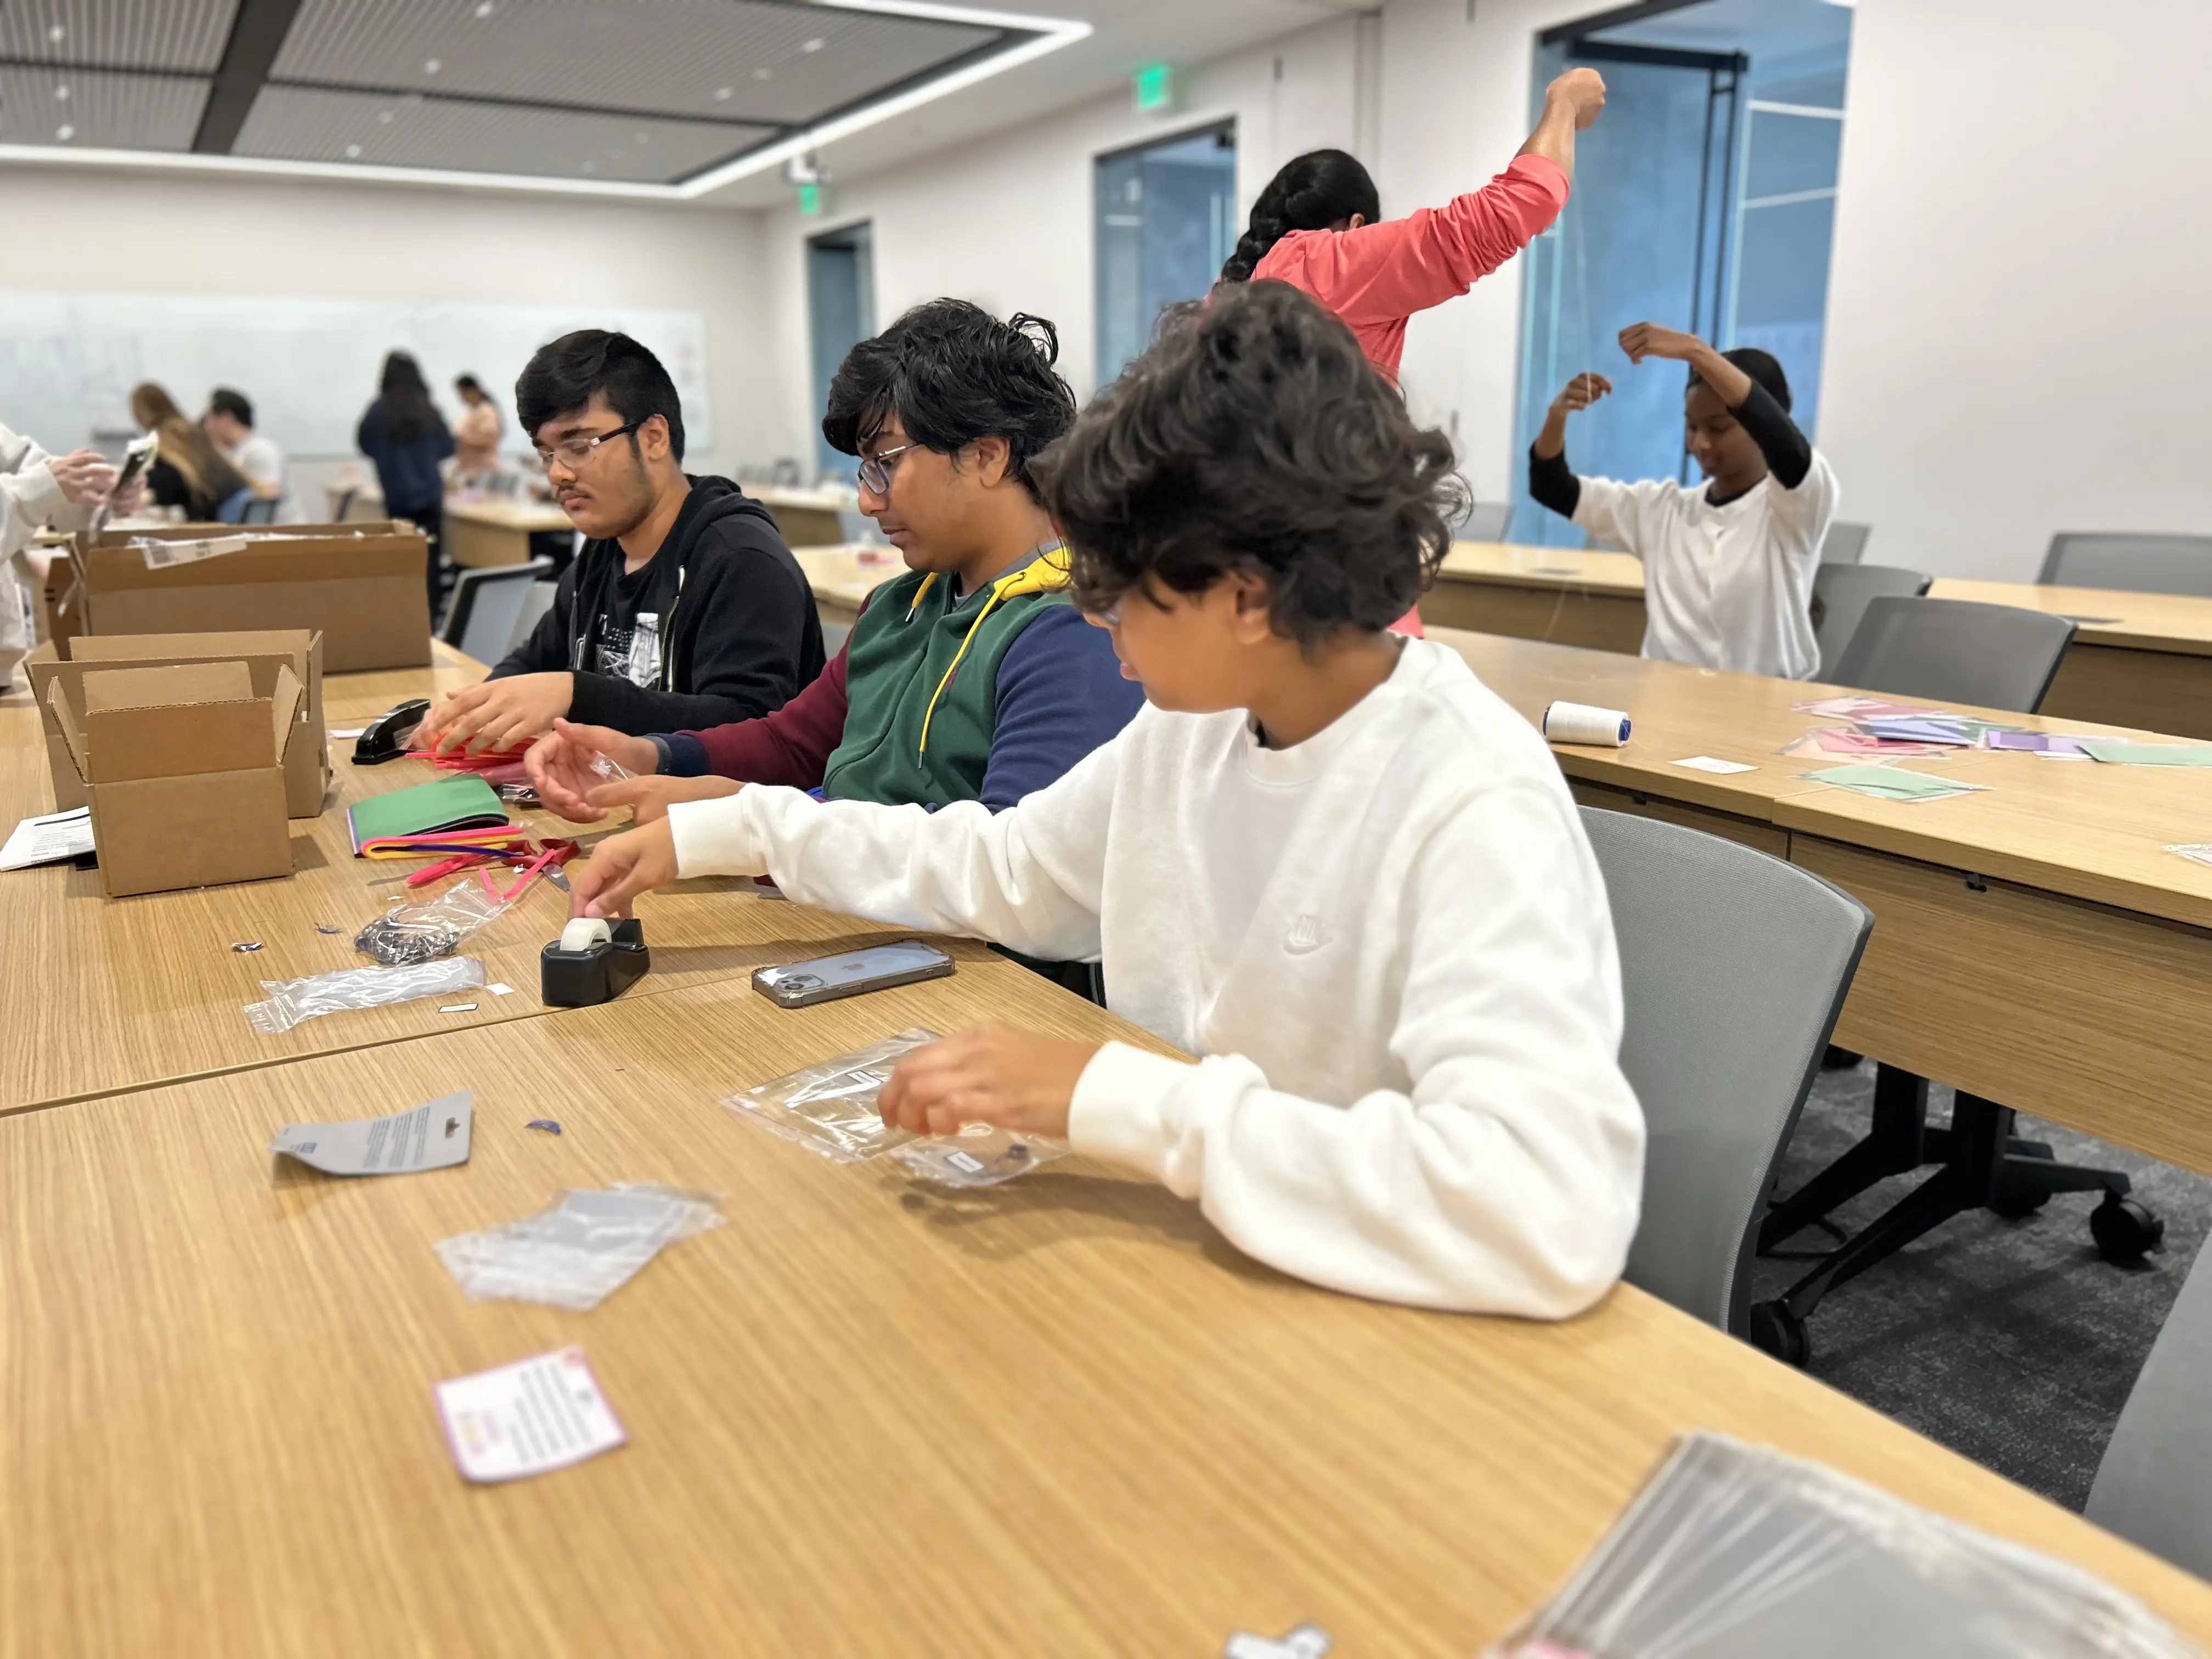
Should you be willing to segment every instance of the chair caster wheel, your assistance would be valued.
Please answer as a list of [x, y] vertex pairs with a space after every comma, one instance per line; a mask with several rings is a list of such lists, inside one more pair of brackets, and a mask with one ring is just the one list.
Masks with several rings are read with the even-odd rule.
[[2118, 1263], [2133, 1262], [2161, 1243], [2166, 1224], [2140, 1203], [2110, 1194], [2090, 1215], [2091, 1230], [2098, 1251], [2106, 1261]]
[[1810, 1361], [1811, 1344], [1805, 1322], [1780, 1301], [1753, 1303], [1749, 1310], [1749, 1340], [1754, 1346], [1786, 1364], [1802, 1369]]

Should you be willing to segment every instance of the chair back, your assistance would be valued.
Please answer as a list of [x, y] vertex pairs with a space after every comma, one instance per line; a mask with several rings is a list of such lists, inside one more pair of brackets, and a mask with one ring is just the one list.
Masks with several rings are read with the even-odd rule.
[[2206, 1379], [2212, 1367], [2212, 1249], [2200, 1251], [2118, 1418], [2086, 1502], [2087, 1518], [2200, 1577], [2212, 1576], [2212, 1410], [2207, 1409]]
[[1510, 501], [1474, 503], [1455, 533], [1455, 539], [1475, 543], [1493, 544], [1505, 540], [1513, 509]]
[[1813, 616], [1820, 661], [1814, 678], [1829, 682], [1844, 649], [1856, 631], [1869, 602], [1875, 598], [1917, 598], [1926, 593], [1933, 580], [1928, 574], [1899, 568], [1824, 562], [1817, 568], [1813, 590]]
[[520, 646], [536, 629], [541, 620], [552, 608], [558, 592], [558, 579], [540, 579], [532, 582], [524, 593], [506, 651], [510, 652]]
[[2212, 597], [2212, 536], [2106, 532], [2062, 532], [2052, 537], [2039, 579], [2040, 584]]
[[1871, 527], [1864, 524], [1835, 521], [1831, 524], [1821, 547], [1820, 557], [1822, 563], [1856, 564], [1861, 562]]
[[1581, 817], [1606, 882], [1620, 960], [1626, 1018], [1620, 1063], [1644, 1110], [1647, 1138], [1642, 1216], [1625, 1271], [1627, 1280], [1694, 1316], [1740, 1335], [1747, 1329], [1751, 1261], [1782, 1152], [1813, 1084], [1874, 920], [1862, 903], [1808, 872], [1729, 840], [1651, 818], [1583, 807]]
[[550, 562], [532, 561], [520, 564], [462, 569], [457, 576], [439, 637], [479, 661], [493, 666], [507, 654], [517, 621], [531, 586], [550, 568]]
[[216, 520], [223, 523], [235, 525], [246, 522], [256, 498], [251, 488], [241, 488], [216, 505]]
[[2039, 708], [2076, 628], [2072, 620], [2039, 611], [1960, 600], [1886, 598], [1872, 599], [1828, 682], [1896, 696], [2032, 714]]

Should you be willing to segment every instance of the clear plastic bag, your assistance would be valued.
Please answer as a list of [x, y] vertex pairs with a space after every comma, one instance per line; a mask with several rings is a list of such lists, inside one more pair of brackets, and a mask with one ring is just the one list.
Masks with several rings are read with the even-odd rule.
[[2181, 1659], [2201, 1655], [2139, 1604], [2076, 1569], [1931, 1514], [1816, 1464], [1709, 1433], [1686, 1435], [1551, 1604], [1491, 1652], [1490, 1659]]
[[941, 1039], [937, 1032], [915, 1028], [726, 1098], [722, 1103], [781, 1135], [840, 1163], [860, 1163], [917, 1138], [884, 1124], [877, 1111], [879, 1091], [902, 1059], [915, 1050]]
[[954, 1135], [923, 1137], [894, 1147], [890, 1156], [914, 1173], [942, 1184], [960, 1188], [988, 1188], [1009, 1181], [1066, 1154], [1068, 1148], [1062, 1143], [1040, 1137], [1020, 1135], [991, 1125], [973, 1122]]
[[404, 967], [348, 969], [283, 982], [262, 981], [269, 1000], [245, 1006], [245, 1015], [256, 1030], [266, 1035], [282, 1034], [307, 1019], [343, 1011], [377, 1006], [481, 987], [486, 983], [484, 965], [478, 958], [448, 958]]
[[721, 1224], [718, 1194], [688, 1192], [650, 1183], [619, 1183], [609, 1189], [566, 1189], [550, 1206], [518, 1222], [441, 1241], [434, 1248], [463, 1291], [474, 1300], [501, 1298], [538, 1302], [587, 1312], [630, 1279], [664, 1247]]
[[427, 963], [451, 954], [460, 943], [508, 908], [510, 902], [487, 891], [477, 872], [472, 871], [436, 898], [424, 902], [397, 905], [362, 928], [354, 939], [356, 947], [381, 963], [398, 966]]

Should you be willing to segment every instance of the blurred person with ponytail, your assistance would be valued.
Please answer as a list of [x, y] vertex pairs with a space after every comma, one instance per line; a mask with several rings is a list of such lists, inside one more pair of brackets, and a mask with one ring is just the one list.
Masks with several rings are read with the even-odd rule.
[[1248, 228], [1220, 271], [1221, 283], [1278, 279], [1306, 292], [1350, 325], [1367, 358], [1395, 384], [1409, 316], [1468, 292], [1474, 283], [1506, 262], [1552, 223], [1567, 201], [1573, 170], [1576, 133], [1595, 121], [1606, 101], [1604, 82], [1594, 70], [1577, 68], [1549, 84], [1542, 118], [1505, 171], [1481, 189], [1401, 220], [1382, 221], [1378, 192], [1359, 161], [1340, 149], [1316, 150], [1294, 158], [1280, 169], [1254, 204]]
[[253, 495], [251, 482], [221, 453], [198, 424], [187, 418], [162, 386], [148, 381], [135, 387], [129, 397], [133, 421], [158, 439], [155, 457], [147, 471], [147, 486], [158, 506], [182, 506], [189, 521], [239, 521]]

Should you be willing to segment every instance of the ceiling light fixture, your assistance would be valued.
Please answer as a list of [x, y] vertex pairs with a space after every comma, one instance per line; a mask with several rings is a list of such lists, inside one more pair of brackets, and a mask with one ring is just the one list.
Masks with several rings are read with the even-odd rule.
[[56, 137], [59, 142], [69, 143], [74, 137], [74, 125], [64, 124], [57, 129]]
[[[57, 150], [46, 146], [0, 143], [0, 163], [64, 164], [143, 171], [319, 179], [489, 191], [614, 197], [671, 203], [687, 202], [781, 166], [785, 160], [866, 130], [1088, 39], [1095, 31], [1088, 21], [915, 0], [815, 0], [815, 4], [839, 10], [1017, 31], [1029, 37], [982, 59], [793, 134], [675, 185], [397, 167], [109, 149]], [[426, 63], [427, 73], [439, 72], [439, 59]], [[74, 129], [64, 127], [57, 136], [66, 143]], [[756, 79], [769, 79], [767, 70], [755, 70]]]

